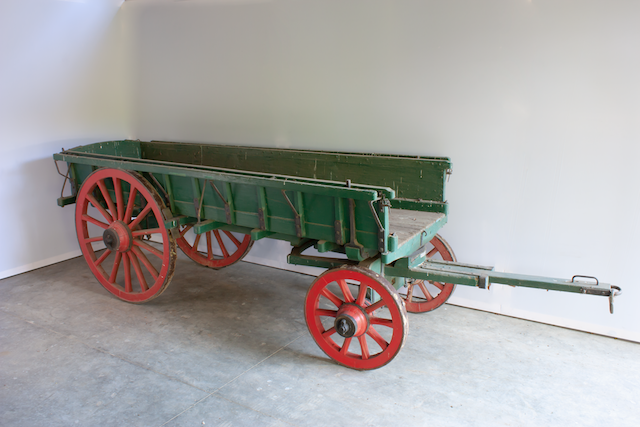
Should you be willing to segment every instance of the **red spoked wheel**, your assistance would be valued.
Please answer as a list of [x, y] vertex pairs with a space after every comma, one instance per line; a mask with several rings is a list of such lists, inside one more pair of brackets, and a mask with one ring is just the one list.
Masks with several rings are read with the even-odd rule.
[[[92, 272], [104, 288], [120, 299], [134, 303], [146, 302], [160, 295], [167, 287], [174, 273], [176, 258], [175, 241], [164, 225], [164, 218], [162, 212], [164, 204], [155, 189], [138, 173], [114, 169], [99, 169], [86, 178], [77, 196], [76, 207], [76, 228], [78, 240], [83, 254]], [[103, 242], [107, 249], [98, 256], [93, 247], [93, 243]], [[155, 244], [148, 241], [153, 237]]]
[[[419, 313], [431, 311], [443, 305], [449, 298], [455, 289], [455, 284], [418, 280], [407, 283], [405, 287], [401, 288], [399, 292], [401, 296], [404, 300], [407, 311], [413, 313]], [[453, 251], [446, 241], [436, 234], [430, 242], [431, 248], [427, 247], [427, 259], [439, 259], [447, 261], [457, 261]]]
[[[360, 370], [376, 369], [387, 364], [398, 354], [404, 343], [408, 330], [408, 322], [405, 309], [398, 294], [385, 278], [367, 269], [356, 266], [343, 266], [328, 271], [317, 278], [308, 291], [305, 302], [305, 319], [311, 335], [322, 350], [331, 358], [343, 365]], [[371, 305], [367, 300], [373, 290], [381, 299]]]
[[[253, 245], [253, 241], [250, 235], [238, 234], [234, 234], [228, 231], [213, 230], [200, 234], [188, 233], [194, 225], [188, 225], [180, 227], [180, 238], [176, 240], [178, 245], [187, 256], [198, 264], [215, 269], [226, 267], [239, 261], [247, 254]], [[206, 242], [206, 253], [199, 251], [198, 249], [203, 237]]]

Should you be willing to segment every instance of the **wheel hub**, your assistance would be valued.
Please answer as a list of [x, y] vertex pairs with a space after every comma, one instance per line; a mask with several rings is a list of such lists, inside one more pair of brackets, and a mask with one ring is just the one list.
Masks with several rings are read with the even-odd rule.
[[133, 237], [129, 228], [123, 221], [115, 221], [103, 232], [103, 241], [106, 247], [111, 251], [115, 251], [124, 252], [130, 250], [133, 242]]
[[347, 338], [354, 337], [358, 337], [364, 334], [369, 329], [369, 317], [363, 309], [363, 308], [355, 304], [347, 303], [349, 304], [343, 304], [338, 311], [334, 325], [337, 333], [343, 337]]

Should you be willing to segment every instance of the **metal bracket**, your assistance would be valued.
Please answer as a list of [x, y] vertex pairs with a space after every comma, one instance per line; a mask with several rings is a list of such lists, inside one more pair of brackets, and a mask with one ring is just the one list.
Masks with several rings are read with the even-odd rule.
[[613, 285], [611, 287], [611, 292], [609, 296], [609, 305], [610, 313], [613, 314], [614, 310], [614, 298], [622, 294], [621, 288], [617, 286]]
[[197, 211], [197, 222], [200, 223], [201, 221], [201, 214], [203, 205], [205, 189], [206, 189], [206, 181], [202, 187], [200, 199], [199, 204]]
[[[231, 213], [230, 206], [226, 199], [224, 198], [213, 182], [214, 181], [207, 180], [223, 202], [225, 206], [225, 212], [226, 220], [228, 224], [232, 224]], [[206, 182], [205, 185], [206, 187]]]
[[296, 236], [298, 237], [302, 237], [302, 231], [300, 215], [299, 214], [295, 208], [293, 204], [287, 195], [284, 189], [281, 190], [281, 191], [288, 204], [292, 210], [294, 214], [295, 227], [296, 231]]
[[[66, 174], [62, 174], [59, 169], [59, 167], [57, 163], [58, 161], [54, 159], [54, 163], [58, 174], [64, 178], [65, 178], [61, 192], [60, 197], [62, 198], [67, 181], [72, 182], [71, 178], [70, 177], [70, 165], [68, 165], [68, 169]], [[73, 194], [73, 190], [72, 188], [72, 192]], [[64, 151], [64, 150], [65, 149], [61, 150]]]
[[595, 280], [596, 283], [594, 284], [597, 286], [599, 285], [599, 281], [596, 277], [592, 276], [580, 275], [575, 275], [571, 278], [571, 282], [573, 283], [575, 282], [575, 278], [584, 278], [591, 279]]
[[264, 231], [265, 229], [266, 231], [266, 224], [264, 210], [261, 208], [259, 208], [258, 211], [258, 217], [260, 229]]
[[380, 233], [384, 233], [385, 230], [373, 205], [375, 201], [371, 200], [373, 201], [369, 201], [369, 206], [371, 210], [374, 219], [378, 227], [378, 229]]
[[165, 199], [165, 204], [170, 204], [170, 199], [168, 194], [164, 188], [150, 171], [145, 173], [144, 172], [143, 177], [145, 174], [149, 177], [153, 183], [155, 183], [156, 188], [160, 190]]

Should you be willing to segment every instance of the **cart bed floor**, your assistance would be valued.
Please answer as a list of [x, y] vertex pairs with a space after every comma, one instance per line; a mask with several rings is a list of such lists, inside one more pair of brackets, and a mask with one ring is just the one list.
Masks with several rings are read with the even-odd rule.
[[446, 214], [442, 213], [427, 212], [397, 209], [390, 209], [389, 224], [390, 233], [396, 233], [398, 237], [398, 245], [400, 246], [404, 243], [432, 226]]

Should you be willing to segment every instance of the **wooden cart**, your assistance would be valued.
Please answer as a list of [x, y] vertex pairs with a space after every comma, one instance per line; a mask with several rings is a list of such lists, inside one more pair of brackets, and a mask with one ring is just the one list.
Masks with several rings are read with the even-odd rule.
[[176, 263], [176, 246], [197, 263], [217, 270], [243, 259], [255, 241], [266, 237], [289, 241], [293, 246], [288, 263], [329, 269], [313, 282], [305, 299], [305, 319], [311, 335], [324, 352], [339, 363], [355, 369], [375, 369], [393, 360], [405, 342], [408, 327], [407, 312], [428, 312], [444, 304], [458, 284], [487, 288], [493, 283], [608, 296], [611, 304], [621, 288], [578, 276], [567, 280], [494, 272], [492, 268], [457, 263], [452, 248], [436, 233], [447, 221], [445, 183], [452, 166], [447, 158], [315, 151], [123, 140], [91, 144], [54, 154], [54, 160], [67, 162], [72, 195], [58, 198], [59, 206], [76, 203], [76, 232], [82, 252], [96, 279], [113, 295], [128, 302], [143, 303], [160, 295], [170, 283]]

